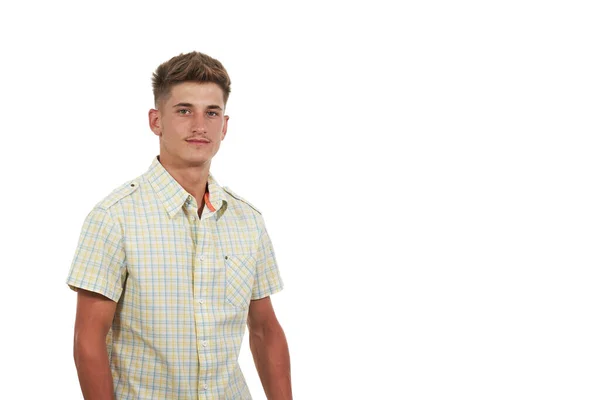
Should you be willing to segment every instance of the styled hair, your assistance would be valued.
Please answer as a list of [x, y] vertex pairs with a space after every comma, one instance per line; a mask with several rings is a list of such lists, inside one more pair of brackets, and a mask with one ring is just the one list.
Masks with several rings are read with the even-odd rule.
[[216, 84], [222, 89], [224, 97], [224, 102], [226, 105], [229, 95], [231, 82], [228, 74], [221, 62], [205, 54], [196, 51], [178, 55], [163, 63], [157, 68], [152, 77], [152, 83], [155, 105], [158, 106], [159, 101], [168, 96], [172, 87], [178, 83], [187, 82], [202, 82], [200, 83], [212, 82]]

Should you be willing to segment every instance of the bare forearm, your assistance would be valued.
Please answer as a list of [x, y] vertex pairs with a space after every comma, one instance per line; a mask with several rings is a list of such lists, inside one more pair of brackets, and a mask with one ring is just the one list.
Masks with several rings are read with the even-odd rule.
[[290, 361], [289, 351], [286, 338], [284, 333], [280, 326], [269, 329], [250, 335], [250, 346], [256, 367], [268, 400], [292, 400]]
[[114, 394], [112, 377], [105, 342], [97, 339], [95, 340], [81, 340], [75, 343], [74, 352], [74, 358], [83, 395], [85, 400], [114, 400]]

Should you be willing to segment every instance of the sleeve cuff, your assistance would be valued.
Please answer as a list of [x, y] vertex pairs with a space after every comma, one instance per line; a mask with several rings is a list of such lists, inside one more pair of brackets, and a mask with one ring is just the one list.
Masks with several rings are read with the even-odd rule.
[[81, 289], [100, 294], [115, 302], [118, 302], [120, 298], [122, 290], [119, 289], [115, 290], [110, 290], [104, 287], [97, 285], [87, 284], [82, 282], [78, 282], [73, 280], [67, 280], [67, 284], [71, 290], [76, 291]]

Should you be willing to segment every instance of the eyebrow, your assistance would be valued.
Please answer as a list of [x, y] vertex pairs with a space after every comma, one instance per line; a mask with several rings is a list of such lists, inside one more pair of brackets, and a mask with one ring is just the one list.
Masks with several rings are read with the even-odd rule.
[[172, 107], [174, 108], [177, 107], [192, 107], [194, 106], [190, 103], [187, 103], [181, 102], [176, 104]]
[[[185, 107], [194, 108], [194, 105], [190, 103], [181, 102], [174, 105], [173, 108], [180, 107]], [[209, 105], [205, 108], [210, 109], [215, 109], [222, 110], [222, 108], [218, 105]]]

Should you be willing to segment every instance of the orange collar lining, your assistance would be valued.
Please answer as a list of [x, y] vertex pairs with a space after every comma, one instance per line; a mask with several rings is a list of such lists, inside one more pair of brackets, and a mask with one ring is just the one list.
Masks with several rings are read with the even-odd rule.
[[206, 190], [204, 195], [204, 199], [205, 203], [208, 207], [211, 212], [214, 212], [215, 210], [215, 209], [211, 203], [210, 204], [209, 194], [208, 190]]

